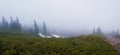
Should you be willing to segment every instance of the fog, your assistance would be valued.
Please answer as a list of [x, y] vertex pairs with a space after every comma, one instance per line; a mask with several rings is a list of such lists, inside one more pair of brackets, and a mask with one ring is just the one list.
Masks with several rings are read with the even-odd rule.
[[23, 25], [31, 25], [33, 24], [33, 20], [36, 20], [39, 25], [42, 25], [42, 22], [45, 21], [48, 28], [49, 29], [50, 29], [57, 32], [58, 31], [63, 32], [61, 31], [76, 32], [92, 32], [93, 27], [94, 28], [101, 27], [102, 31], [107, 32], [111, 32], [109, 31], [120, 29], [120, 0], [0, 0], [0, 17], [5, 16], [5, 18], [9, 20], [10, 18], [10, 16], [16, 17], [17, 16], [19, 17], [20, 21]]

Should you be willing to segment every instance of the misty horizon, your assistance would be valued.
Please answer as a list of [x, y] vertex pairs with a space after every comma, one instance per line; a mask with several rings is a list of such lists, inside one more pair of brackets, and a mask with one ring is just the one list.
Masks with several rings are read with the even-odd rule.
[[0, 0], [0, 55], [120, 55], [120, 0]]
[[0, 3], [0, 14], [1, 18], [3, 15], [9, 22], [11, 16], [15, 19], [16, 15], [19, 19], [21, 24], [24, 26], [26, 25], [31, 26], [33, 25], [33, 20], [36, 20], [37, 24], [40, 26], [42, 25], [43, 21], [45, 21], [48, 29], [57, 32], [62, 32], [62, 31], [66, 32], [81, 33], [83, 32], [88, 33], [92, 33], [94, 27], [95, 28], [97, 29], [99, 27], [101, 28], [103, 32], [110, 32], [115, 31], [120, 29], [120, 7], [119, 0], [90, 0], [74, 0], [76, 1], [70, 0], [58, 0], [60, 1], [54, 0], [50, 0], [52, 1], [46, 0], [37, 0], [33, 1], [25, 0], [12, 0], [8, 1], [4, 0], [1, 0]]

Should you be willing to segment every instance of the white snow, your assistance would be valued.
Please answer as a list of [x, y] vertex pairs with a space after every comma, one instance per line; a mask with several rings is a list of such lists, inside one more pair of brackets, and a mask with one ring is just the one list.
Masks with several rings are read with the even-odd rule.
[[40, 34], [38, 35], [44, 38], [52, 38], [53, 37], [57, 38], [61, 38], [61, 36], [54, 34], [53, 34], [50, 36], [46, 36], [41, 33], [37, 33]]

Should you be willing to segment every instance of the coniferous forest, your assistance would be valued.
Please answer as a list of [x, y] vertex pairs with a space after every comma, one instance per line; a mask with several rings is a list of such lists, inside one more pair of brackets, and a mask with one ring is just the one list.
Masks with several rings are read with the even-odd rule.
[[14, 18], [12, 16], [10, 17], [11, 21], [9, 22], [5, 19], [9, 19], [7, 18], [6, 18], [3, 16], [2, 16], [0, 24], [0, 31], [3, 32], [16, 33], [24, 33], [32, 35], [38, 36], [38, 32], [39, 34], [40, 32], [45, 35], [48, 35], [47, 28], [45, 22], [43, 22], [43, 28], [41, 32], [41, 30], [38, 26], [36, 21], [34, 19], [33, 22], [34, 23], [33, 27], [24, 27], [20, 22], [18, 17]]

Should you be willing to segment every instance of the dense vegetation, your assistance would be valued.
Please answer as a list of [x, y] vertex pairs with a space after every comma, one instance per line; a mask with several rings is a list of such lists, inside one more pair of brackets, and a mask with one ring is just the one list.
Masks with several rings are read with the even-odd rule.
[[104, 41], [102, 37], [93, 35], [83, 36], [78, 37], [74, 38], [63, 38], [65, 39], [60, 38], [56, 39], [58, 38], [48, 38], [34, 37], [29, 35], [16, 33], [17, 34], [11, 33], [0, 33], [0, 55], [117, 55], [117, 53], [115, 49], [110, 45], [106, 42]]

